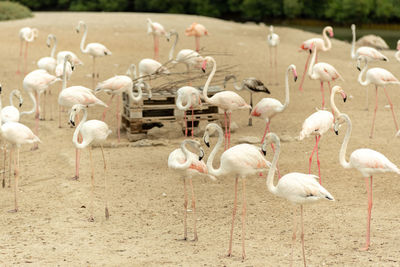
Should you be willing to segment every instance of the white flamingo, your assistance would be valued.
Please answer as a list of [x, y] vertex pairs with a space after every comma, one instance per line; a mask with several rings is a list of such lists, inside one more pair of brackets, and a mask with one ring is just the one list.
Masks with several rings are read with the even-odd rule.
[[[267, 37], [268, 44], [269, 48], [270, 66], [270, 72], [269, 70], [270, 76], [270, 80], [272, 80], [271, 78], [272, 74], [272, 70], [274, 67], [275, 79], [275, 84], [278, 85], [277, 70], [277, 51], [280, 40], [280, 38], [278, 34], [274, 33], [274, 28], [271, 24], [269, 28], [270, 32]], [[274, 48], [275, 60], [273, 60], [272, 48], [273, 50]], [[274, 61], [274, 65], [273, 63]]]
[[388, 61], [388, 58], [377, 50], [375, 48], [366, 46], [362, 46], [356, 49], [355, 50], [356, 36], [356, 28], [355, 24], [351, 24], [352, 36], [351, 57], [351, 58], [357, 60], [360, 55], [361, 57], [361, 55], [366, 57], [367, 61], [376, 61], [380, 60], [384, 61]]
[[70, 60], [72, 64], [72, 65], [76, 66], [83, 65], [83, 63], [76, 55], [76, 54], [70, 51], [61, 51], [57, 53], [57, 65], [63, 63], [66, 55], [70, 55], [71, 59]]
[[[91, 120], [87, 121], [87, 106], [79, 104], [75, 104], [71, 109], [70, 118], [71, 125], [75, 125], [75, 118], [78, 113], [83, 109], [84, 114], [82, 119], [79, 124], [76, 128], [74, 132], [72, 141], [77, 149], [83, 149], [87, 147], [89, 148], [90, 161], [91, 173], [91, 204], [89, 221], [94, 221], [93, 212], [94, 188], [95, 184], [94, 177], [94, 170], [92, 156], [92, 144], [100, 144], [103, 159], [104, 167], [104, 177], [105, 199], [105, 215], [106, 219], [109, 219], [109, 214], [107, 198], [108, 192], [107, 194], [106, 163], [104, 153], [103, 144], [111, 132], [107, 124], [102, 121], [98, 120]], [[83, 135], [81, 144], [78, 139], [79, 134]]]
[[177, 106], [179, 110], [183, 110], [184, 112], [185, 133], [185, 137], [187, 137], [188, 131], [188, 126], [186, 110], [191, 109], [192, 113], [191, 131], [191, 135], [193, 138], [194, 132], [193, 134], [194, 128], [194, 108], [197, 107], [201, 106], [200, 91], [197, 89], [193, 87], [189, 86], [183, 86], [177, 90], [176, 106]]
[[51, 45], [52, 40], [53, 42], [53, 47], [51, 51], [51, 53], [49, 57], [44, 57], [40, 59], [39, 60], [37, 63], [38, 68], [46, 70], [47, 72], [52, 74], [53, 73], [55, 72], [56, 65], [55, 52], [57, 45], [57, 40], [55, 35], [51, 34], [49, 34], [46, 40], [46, 43], [49, 48]]
[[20, 74], [20, 66], [22, 58], [23, 48], [23, 44], [25, 41], [26, 45], [24, 57], [24, 75], [26, 74], [27, 70], [27, 61], [28, 47], [28, 43], [30, 43], [34, 41], [38, 36], [38, 29], [34, 28], [26, 27], [22, 27], [19, 32], [20, 44], [20, 49], [18, 65], [17, 72], [15, 73]]
[[[269, 133], [266, 137], [266, 142], [264, 143], [263, 150], [268, 143], [274, 144], [276, 148], [271, 166], [269, 170], [266, 182], [269, 191], [275, 195], [285, 198], [294, 204], [299, 204], [301, 212], [301, 240], [304, 266], [306, 266], [305, 250], [304, 245], [304, 233], [303, 210], [303, 205], [315, 203], [316, 201], [326, 199], [334, 202], [334, 197], [323, 187], [316, 180], [318, 177], [314, 175], [295, 172], [289, 173], [280, 178], [276, 186], [274, 186], [273, 179], [280, 152], [280, 139], [275, 133]], [[293, 262], [293, 248], [295, 243], [297, 226], [295, 212], [293, 212], [293, 220], [294, 226], [293, 230], [291, 254], [291, 267]]]
[[[168, 161], [168, 166], [169, 168], [179, 172], [182, 178], [184, 185], [184, 240], [187, 240], [187, 214], [188, 202], [186, 184], [186, 178], [189, 179], [191, 189], [192, 199], [192, 206], [194, 218], [194, 237], [193, 242], [198, 240], [196, 224], [197, 218], [196, 219], [195, 196], [192, 181], [192, 176], [203, 174], [207, 174], [207, 169], [206, 165], [202, 159], [204, 156], [204, 152], [200, 145], [199, 141], [191, 140], [187, 140], [182, 141], [180, 148], [176, 149], [169, 154]], [[186, 147], [186, 145], [190, 145], [194, 149], [199, 152], [199, 155], [189, 151]], [[208, 175], [212, 180], [216, 180], [214, 176]]]
[[353, 168], [357, 169], [365, 179], [366, 186], [368, 197], [368, 211], [367, 222], [366, 245], [362, 250], [368, 250], [370, 245], [370, 226], [372, 206], [372, 179], [374, 174], [388, 172], [392, 172], [400, 174], [398, 167], [389, 160], [382, 154], [374, 150], [363, 148], [355, 150], [351, 153], [348, 163], [346, 160], [346, 152], [352, 129], [352, 124], [349, 115], [342, 113], [335, 122], [334, 129], [337, 135], [338, 134], [339, 124], [344, 121], [347, 125], [347, 129], [339, 154], [339, 160], [342, 167], [346, 169]]
[[215, 156], [222, 144], [223, 140], [223, 132], [221, 127], [214, 123], [210, 123], [206, 127], [203, 139], [206, 145], [209, 147], [209, 136], [216, 131], [218, 132], [218, 141], [211, 153], [207, 161], [207, 167], [209, 174], [219, 177], [220, 176], [235, 175], [235, 194], [230, 237], [228, 256], [232, 256], [232, 241], [237, 202], [237, 195], [238, 179], [241, 178], [243, 187], [242, 196], [243, 194], [242, 223], [242, 258], [244, 259], [246, 255], [245, 252], [245, 228], [246, 206], [246, 196], [245, 185], [246, 177], [265, 171], [270, 165], [263, 155], [265, 155], [265, 151], [253, 145], [247, 144], [240, 144], [232, 147], [224, 151], [220, 158], [220, 166], [218, 169], [214, 169], [213, 162]]

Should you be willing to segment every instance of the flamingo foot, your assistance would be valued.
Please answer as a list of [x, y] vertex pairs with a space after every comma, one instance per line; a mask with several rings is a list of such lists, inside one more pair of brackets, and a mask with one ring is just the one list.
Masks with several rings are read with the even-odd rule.
[[94, 220], [93, 216], [90, 216], [88, 219], [89, 222], [94, 222]]
[[227, 255], [227, 257], [232, 257], [232, 253], [230, 251]]
[[195, 235], [194, 239], [190, 240], [194, 242], [198, 241], [198, 237], [196, 236]]
[[31, 149], [31, 151], [34, 151], [39, 149], [38, 145], [36, 143]]
[[18, 209], [13, 209], [8, 211], [10, 213], [17, 213], [18, 211]]
[[369, 245], [367, 245], [364, 247], [359, 249], [359, 251], [368, 251], [369, 249]]
[[109, 213], [107, 206], [105, 209], [105, 214], [106, 220], [108, 220], [110, 216]]
[[79, 180], [79, 176], [76, 176], [76, 175], [70, 179], [73, 180], [78, 181]]
[[18, 69], [16, 72], [17, 75], [20, 75], [21, 73]]

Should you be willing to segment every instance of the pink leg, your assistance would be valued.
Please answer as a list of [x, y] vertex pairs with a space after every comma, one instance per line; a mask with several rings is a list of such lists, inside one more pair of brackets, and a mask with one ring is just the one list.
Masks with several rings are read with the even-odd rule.
[[246, 179], [244, 178], [242, 178], [242, 183], [243, 187], [242, 194], [243, 196], [242, 205], [242, 259], [244, 260], [246, 256], [245, 249], [245, 229], [246, 211], [246, 198], [245, 183]]
[[375, 123], [376, 114], [378, 107], [378, 88], [379, 87], [375, 86], [376, 92], [376, 100], [374, 112], [372, 124], [370, 136], [371, 139], [373, 136], [374, 125]]
[[2, 187], [5, 188], [5, 181], [6, 165], [5, 167], [6, 163], [7, 147], [7, 146], [4, 142], [3, 150], [4, 149], [3, 165], [3, 172]]
[[227, 256], [230, 257], [232, 254], [232, 242], [234, 226], [234, 222], [236, 213], [237, 203], [237, 193], [238, 181], [238, 177], [236, 177], [235, 180], [235, 193], [234, 204], [232, 216], [232, 222], [230, 234], [230, 238], [228, 254]]
[[322, 184], [321, 177], [320, 164], [318, 150], [318, 144], [320, 140], [321, 136], [318, 136], [316, 140], [316, 147], [317, 163], [318, 169], [319, 179], [319, 183]]
[[385, 87], [384, 86], [384, 91], [388, 100], [391, 110], [394, 122], [396, 129], [396, 134], [399, 130], [399, 129], [396, 118], [394, 113], [393, 106], [393, 105], [389, 97]]
[[301, 209], [301, 237], [302, 249], [303, 257], [304, 267], [306, 267], [305, 249], [304, 244], [304, 229], [303, 212], [303, 205], [300, 205]]
[[227, 116], [226, 112], [224, 112], [225, 122], [225, 137], [224, 150], [227, 150], [227, 134], [228, 136], [227, 131], [227, 127], [228, 129], [227, 122]]
[[315, 140], [316, 138], [316, 143], [312, 151], [311, 155], [309, 159], [309, 174], [311, 174], [311, 166], [312, 160], [314, 153], [317, 148], [318, 143], [317, 141], [318, 139], [316, 135]]
[[28, 42], [26, 42], [26, 47], [24, 59], [25, 63], [24, 61], [24, 75], [26, 75], [27, 71], [27, 62], [28, 46]]
[[192, 196], [192, 206], [194, 221], [194, 237], [193, 241], [198, 241], [197, 231], [196, 224], [197, 219], [196, 214], [196, 210], [195, 197], [192, 181], [192, 179], [190, 179], [190, 183]]
[[157, 62], [159, 59], [159, 38], [158, 36], [154, 34], [153, 36], [154, 44], [154, 58]]
[[277, 85], [279, 84], [278, 80], [277, 71], [278, 66], [277, 57], [277, 47], [274, 48], [275, 52], [275, 64], [274, 68], [275, 76], [275, 84]]
[[21, 39], [20, 44], [20, 50], [18, 64], [16, 75], [17, 73], [18, 75], [21, 74], [20, 67], [22, 58], [23, 42]]
[[[77, 147], [76, 149], [76, 173], [74, 177], [72, 178], [75, 180], [79, 180], [79, 173], [80, 157], [80, 151]], [[76, 125], [79, 125], [79, 115], [76, 115], [76, 121], [75, 119]], [[82, 142], [81, 141], [81, 136], [79, 133], [78, 138], [78, 143]]]
[[188, 125], [187, 121], [186, 110], [184, 112], [184, 117], [185, 131], [185, 137], [187, 137], [188, 131]]
[[200, 50], [200, 41], [199, 43], [200, 37], [196, 36], [195, 37], [196, 51], [197, 52], [201, 51]]
[[95, 64], [95, 56], [91, 56], [93, 57], [93, 66], [92, 81], [92, 88], [94, 91], [95, 87], [96, 79]]
[[16, 151], [16, 167], [14, 162], [14, 166], [15, 168], [14, 175], [15, 179], [14, 186], [14, 195], [15, 209], [10, 212], [17, 212], [18, 210], [18, 202], [17, 198], [18, 194], [18, 189], [19, 171], [19, 149], [17, 146]]
[[230, 148], [230, 144], [231, 132], [230, 128], [231, 126], [231, 113], [229, 113], [229, 118], [228, 133], [228, 149]]
[[302, 76], [299, 88], [300, 92], [301, 91], [303, 90], [303, 86], [302, 88], [304, 82], [305, 76], [306, 76], [308, 67], [309, 61], [311, 54], [309, 54], [307, 58], [306, 65], [305, 63], [305, 68], [303, 74], [303, 76]]
[[294, 265], [293, 264], [293, 251], [296, 239], [297, 226], [296, 215], [296, 206], [294, 206], [293, 213], [293, 231], [292, 238], [291, 255], [291, 262], [290, 266]]
[[185, 177], [183, 178], [184, 184], [184, 236], [183, 240], [187, 240], [187, 211], [188, 201], [187, 194], [186, 183], [186, 179]]
[[120, 129], [121, 121], [120, 104], [120, 98], [118, 95], [117, 102], [117, 116], [116, 114], [117, 122], [117, 128], [118, 140], [118, 144], [120, 141]]
[[369, 178], [365, 178], [366, 185], [368, 197], [368, 205], [367, 224], [366, 243], [365, 247], [360, 249], [364, 251], [365, 251], [369, 249], [370, 243], [370, 225], [372, 210], [373, 203], [372, 198], [372, 175], [370, 178], [370, 184], [369, 181], [368, 182]]
[[325, 105], [324, 93], [323, 82], [322, 81], [320, 82], [321, 88], [322, 102], [322, 109], [324, 109]]
[[263, 137], [262, 138], [261, 144], [265, 143], [264, 142], [265, 137], [267, 133], [269, 130], [269, 126], [270, 122], [268, 121], [266, 124], [266, 126]]
[[[38, 136], [39, 136], [39, 103], [39, 95], [35, 90], [35, 97], [37, 105], [36, 104], [35, 119], [35, 135]], [[39, 144], [35, 143], [32, 149], [33, 150], [34, 150], [38, 149], [38, 145]]]
[[191, 135], [193, 139], [194, 137], [194, 110], [193, 106], [191, 107], [192, 113], [192, 120], [191, 131]]
[[106, 107], [102, 115], [102, 121], [104, 121], [106, 116], [106, 114], [110, 106], [115, 95], [112, 95], [108, 103], [107, 104], [108, 107]]

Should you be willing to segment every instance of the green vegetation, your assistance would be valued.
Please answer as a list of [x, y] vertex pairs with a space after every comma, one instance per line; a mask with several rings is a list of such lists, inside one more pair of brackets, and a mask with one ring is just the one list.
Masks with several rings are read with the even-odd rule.
[[0, 21], [7, 20], [21, 19], [24, 18], [31, 17], [33, 16], [29, 8], [26, 7], [18, 3], [14, 3], [7, 1], [1, 1], [0, 4]]
[[85, 11], [114, 11], [175, 13], [196, 14], [235, 20], [242, 21], [248, 20], [260, 22], [292, 20], [327, 20], [339, 24], [362, 23], [366, 24], [371, 23], [400, 23], [400, 0], [39, 0], [11, 0], [27, 6], [33, 10], [62, 10]]

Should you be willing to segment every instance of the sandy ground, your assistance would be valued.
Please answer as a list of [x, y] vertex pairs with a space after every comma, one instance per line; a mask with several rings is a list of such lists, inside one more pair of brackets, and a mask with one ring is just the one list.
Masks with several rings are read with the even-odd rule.
[[[179, 241], [183, 236], [183, 182], [175, 173], [167, 168], [168, 154], [179, 145], [183, 138], [168, 141], [168, 146], [105, 148], [108, 165], [110, 220], [104, 219], [102, 163], [100, 149], [95, 149], [93, 154], [96, 166], [96, 197], [94, 210], [95, 222], [88, 222], [90, 197], [90, 175], [88, 151], [82, 152], [81, 179], [75, 182], [70, 179], [74, 174], [74, 148], [71, 141], [73, 130], [66, 125], [67, 117], [64, 113], [64, 128], [58, 129], [56, 121], [40, 121], [40, 136], [43, 142], [39, 150], [32, 152], [29, 145], [21, 149], [20, 211], [16, 214], [8, 213], [13, 207], [13, 188], [1, 189], [0, 202], [0, 265], [97, 266], [132, 266], [154, 265], [185, 266], [282, 266], [289, 265], [293, 209], [290, 203], [269, 193], [263, 177], [248, 177], [247, 184], [246, 261], [241, 261], [240, 216], [237, 216], [234, 238], [233, 257], [226, 258], [233, 201], [234, 177], [221, 177], [216, 183], [199, 177], [193, 181], [197, 199], [199, 242]], [[218, 64], [240, 64], [239, 78], [254, 76], [266, 81], [268, 68], [267, 28], [251, 24], [240, 24], [208, 18], [178, 15], [97, 13], [36, 13], [32, 19], [0, 23], [2, 33], [0, 70], [3, 89], [3, 102], [8, 102], [8, 93], [15, 88], [22, 88], [22, 77], [15, 74], [18, 56], [18, 30], [24, 26], [38, 27], [41, 36], [29, 47], [29, 70], [35, 69], [36, 60], [51, 53], [45, 45], [46, 34], [54, 32], [59, 42], [58, 50], [73, 50], [85, 63], [84, 67], [78, 67], [69, 84], [90, 86], [91, 59], [79, 51], [80, 36], [72, 30], [79, 20], [84, 19], [89, 26], [88, 42], [102, 42], [113, 52], [112, 56], [98, 60], [101, 79], [124, 73], [130, 63], [138, 63], [140, 59], [152, 56], [152, 38], [146, 35], [146, 17], [162, 23], [167, 29], [175, 28], [182, 35], [178, 49], [194, 48], [194, 39], [183, 36], [184, 29], [194, 21], [205, 24], [211, 34], [200, 43], [208, 50], [234, 53], [232, 57], [216, 57]], [[356, 170], [344, 170], [339, 164], [338, 155], [344, 132], [337, 137], [331, 131], [321, 139], [320, 154], [323, 184], [336, 198], [336, 202], [324, 201], [305, 208], [305, 231], [306, 253], [309, 266], [398, 266], [400, 259], [399, 201], [400, 185], [399, 177], [392, 174], [377, 175], [374, 180], [374, 202], [371, 232], [372, 245], [369, 251], [360, 253], [359, 248], [364, 245], [365, 235], [367, 199], [364, 180]], [[357, 82], [358, 71], [350, 57], [350, 45], [333, 39], [333, 50], [319, 55], [320, 61], [328, 62], [337, 68], [346, 81], [339, 82], [351, 97], [347, 103], [338, 102], [339, 108], [350, 115], [354, 124], [348, 152], [364, 146], [383, 152], [395, 163], [399, 163], [399, 140], [394, 137], [395, 131], [389, 109], [384, 108], [387, 102], [382, 91], [379, 91], [379, 107], [374, 139], [367, 138], [372, 120], [374, 94], [371, 85], [369, 111], [364, 111], [365, 91]], [[304, 119], [320, 107], [321, 99], [318, 82], [306, 79], [303, 93], [291, 82], [291, 102], [287, 110], [272, 121], [271, 129], [279, 135], [297, 137]], [[269, 86], [274, 98], [284, 100], [284, 73], [289, 64], [296, 64], [300, 75], [303, 71], [306, 54], [296, 52], [302, 41], [316, 35], [296, 30], [277, 27], [276, 32], [282, 37], [279, 49], [279, 86]], [[281, 173], [308, 171], [308, 159], [314, 144], [314, 138], [283, 143], [279, 165]], [[261, 137], [266, 123], [255, 119], [253, 127], [247, 127], [247, 111], [231, 115], [241, 128], [231, 136], [234, 141], [248, 135]], [[391, 62], [372, 64], [384, 67], [398, 75], [398, 62], [393, 58], [394, 51], [385, 51]], [[400, 98], [397, 87], [391, 86], [388, 90], [398, 114]], [[116, 142], [114, 113], [109, 113], [106, 121], [114, 131], [108, 142]], [[295, 252], [295, 266], [302, 266], [300, 242], [296, 242]], [[167, 61], [168, 43], [161, 41], [161, 61]], [[90, 118], [99, 118], [103, 109], [95, 107], [90, 109]], [[24, 116], [21, 121], [33, 129], [33, 116]], [[29, 109], [32, 105], [24, 91], [25, 103], [22, 110]], [[189, 212], [189, 237], [192, 236], [192, 216]], [[57, 92], [62, 84], [53, 86], [53, 92]], [[265, 96], [255, 94], [255, 102]], [[272, 160], [272, 153], [268, 150], [267, 159]], [[244, 98], [248, 100], [247, 92], [240, 92]], [[317, 174], [317, 167], [314, 161], [313, 172]]]

